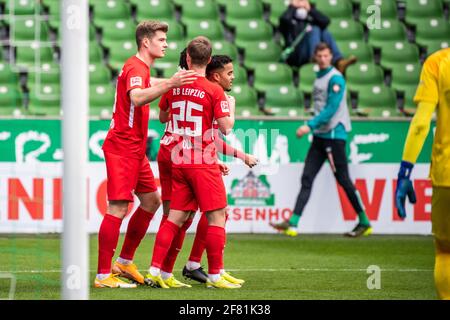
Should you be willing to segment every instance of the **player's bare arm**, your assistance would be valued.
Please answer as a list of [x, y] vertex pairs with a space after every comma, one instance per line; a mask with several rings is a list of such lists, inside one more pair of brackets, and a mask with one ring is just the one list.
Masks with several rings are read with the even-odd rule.
[[236, 106], [235, 98], [232, 96], [226, 94], [226, 96], [228, 103], [230, 114], [229, 116], [232, 122], [232, 126], [234, 126], [235, 120], [235, 104]]
[[230, 116], [226, 116], [218, 119], [217, 120], [219, 130], [225, 135], [227, 135], [231, 132], [234, 125], [234, 119]]
[[215, 131], [215, 137], [214, 141], [216, 145], [217, 150], [221, 153], [225, 155], [232, 156], [241, 160], [250, 168], [254, 167], [258, 163], [258, 159], [254, 156], [250, 154], [247, 154], [233, 147], [225, 142], [217, 131]]
[[170, 118], [170, 114], [169, 111], [166, 111], [160, 110], [159, 115], [159, 119], [161, 123], [166, 123], [168, 122]]
[[196, 72], [188, 70], [180, 70], [171, 77], [171, 78], [164, 81], [160, 81], [154, 86], [149, 88], [143, 89], [137, 88], [130, 91], [130, 98], [133, 105], [138, 106], [142, 106], [147, 104], [155, 100], [162, 95], [168, 91], [173, 88], [179, 87], [193, 83], [196, 79]]

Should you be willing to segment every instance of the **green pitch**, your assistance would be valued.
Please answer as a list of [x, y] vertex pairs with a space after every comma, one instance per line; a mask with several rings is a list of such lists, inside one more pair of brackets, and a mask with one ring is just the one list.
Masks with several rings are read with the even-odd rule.
[[[431, 237], [419, 236], [371, 236], [367, 238], [355, 239], [344, 238], [340, 235], [301, 235], [295, 238], [289, 238], [279, 235], [246, 235], [233, 234], [228, 236], [225, 257], [226, 268], [236, 276], [247, 280], [242, 289], [228, 291], [208, 289], [197, 283], [193, 283], [193, 288], [164, 290], [141, 287], [134, 289], [90, 289], [90, 299], [181, 299], [275, 299], [279, 300], [294, 299], [436, 299], [433, 281], [434, 247]], [[6, 271], [14, 274], [17, 280], [15, 299], [60, 299], [60, 236], [50, 235], [10, 236], [0, 235], [0, 275]], [[151, 256], [155, 235], [148, 235], [137, 252], [136, 261], [139, 268], [143, 270], [147, 269]], [[187, 258], [193, 239], [193, 235], [188, 235], [183, 249], [176, 264], [174, 274], [182, 281], [181, 269]], [[90, 281], [92, 285], [95, 275], [97, 252], [97, 238], [94, 234], [90, 239]], [[381, 268], [380, 284], [382, 288], [369, 290], [367, 286], [368, 281], [373, 284], [367, 269], [371, 264]], [[9, 284], [7, 280], [0, 278], [0, 298], [6, 298]], [[118, 248], [120, 248], [124, 237], [121, 237]]]

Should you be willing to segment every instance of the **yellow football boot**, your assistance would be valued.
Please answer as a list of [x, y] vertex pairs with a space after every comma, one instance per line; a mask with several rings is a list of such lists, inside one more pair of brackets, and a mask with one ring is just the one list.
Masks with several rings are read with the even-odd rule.
[[165, 289], [169, 289], [170, 288], [164, 281], [161, 276], [161, 275], [156, 276], [152, 276], [149, 272], [144, 278], [144, 283], [150, 286], [155, 288], [157, 287]]
[[137, 288], [136, 284], [132, 283], [128, 283], [122, 280], [117, 277], [119, 275], [115, 274], [110, 274], [110, 276], [105, 279], [101, 280], [96, 277], [94, 283], [94, 287], [97, 288]]
[[218, 281], [214, 282], [208, 279], [206, 283], [206, 287], [209, 288], [228, 289], [237, 289], [241, 288], [241, 285], [231, 283], [226, 280], [221, 276]]
[[140, 284], [144, 284], [144, 276], [139, 272], [137, 267], [134, 263], [127, 265], [122, 264], [116, 261], [113, 266], [112, 268], [112, 272], [116, 274], [119, 274], [120, 277], [123, 277]]
[[283, 231], [284, 234], [288, 236], [295, 237], [299, 234], [298, 233], [297, 229], [293, 227], [289, 227], [289, 228]]
[[192, 286], [188, 284], [186, 284], [178, 280], [172, 275], [171, 277], [165, 280], [164, 281], [164, 282], [168, 287], [173, 288], [179, 288], [184, 287], [191, 288]]
[[233, 284], [237, 284], [241, 285], [246, 282], [244, 281], [246, 280], [236, 278], [232, 276], [232, 275], [227, 272], [224, 272], [224, 273], [220, 275], [227, 281]]

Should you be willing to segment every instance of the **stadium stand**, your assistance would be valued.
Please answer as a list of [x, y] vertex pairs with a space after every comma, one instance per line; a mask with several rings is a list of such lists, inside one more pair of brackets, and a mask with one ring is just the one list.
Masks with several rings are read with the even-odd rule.
[[[304, 115], [304, 106], [310, 99], [316, 69], [312, 63], [296, 69], [280, 63], [283, 41], [278, 29], [278, 19], [288, 4], [288, 0], [90, 0], [90, 41], [89, 45], [90, 73], [91, 110], [90, 115], [99, 116], [111, 108], [116, 77], [124, 61], [135, 52], [134, 30], [137, 23], [145, 19], [159, 19], [170, 24], [166, 57], [155, 63], [151, 76], [168, 77], [177, 71], [179, 53], [191, 38], [203, 34], [213, 40], [213, 53], [230, 55], [235, 62], [236, 74], [233, 91], [237, 99], [237, 111], [240, 116], [262, 115], [261, 109], [269, 109], [274, 116]], [[450, 46], [449, 0], [410, 0], [406, 1], [358, 0], [315, 0], [310, 2], [332, 19], [329, 28], [345, 56], [354, 55], [358, 57], [358, 64], [349, 67], [346, 73], [353, 108], [370, 110], [369, 116], [401, 116], [403, 108], [415, 108], [412, 100], [423, 60], [434, 51]], [[0, 40], [0, 115], [24, 114], [39, 115], [59, 115], [59, 67], [61, 40], [60, 1], [46, 0], [1, 0], [0, 5]], [[381, 21], [375, 21], [373, 15], [378, 7], [381, 11]], [[379, 28], [374, 28], [373, 23], [379, 23]]]

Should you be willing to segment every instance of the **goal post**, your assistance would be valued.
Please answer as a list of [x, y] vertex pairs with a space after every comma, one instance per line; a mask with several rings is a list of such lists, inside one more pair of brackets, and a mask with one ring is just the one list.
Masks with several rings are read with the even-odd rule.
[[62, 299], [73, 300], [84, 300], [89, 299], [89, 245], [87, 229], [87, 174], [88, 154], [87, 150], [88, 128], [88, 87], [89, 83], [88, 64], [88, 27], [89, 23], [88, 0], [62, 0], [61, 5], [61, 19], [62, 41], [61, 57], [62, 105], [63, 114], [62, 119], [62, 139], [64, 159], [63, 164], [63, 227], [61, 253], [62, 258], [61, 295]]

